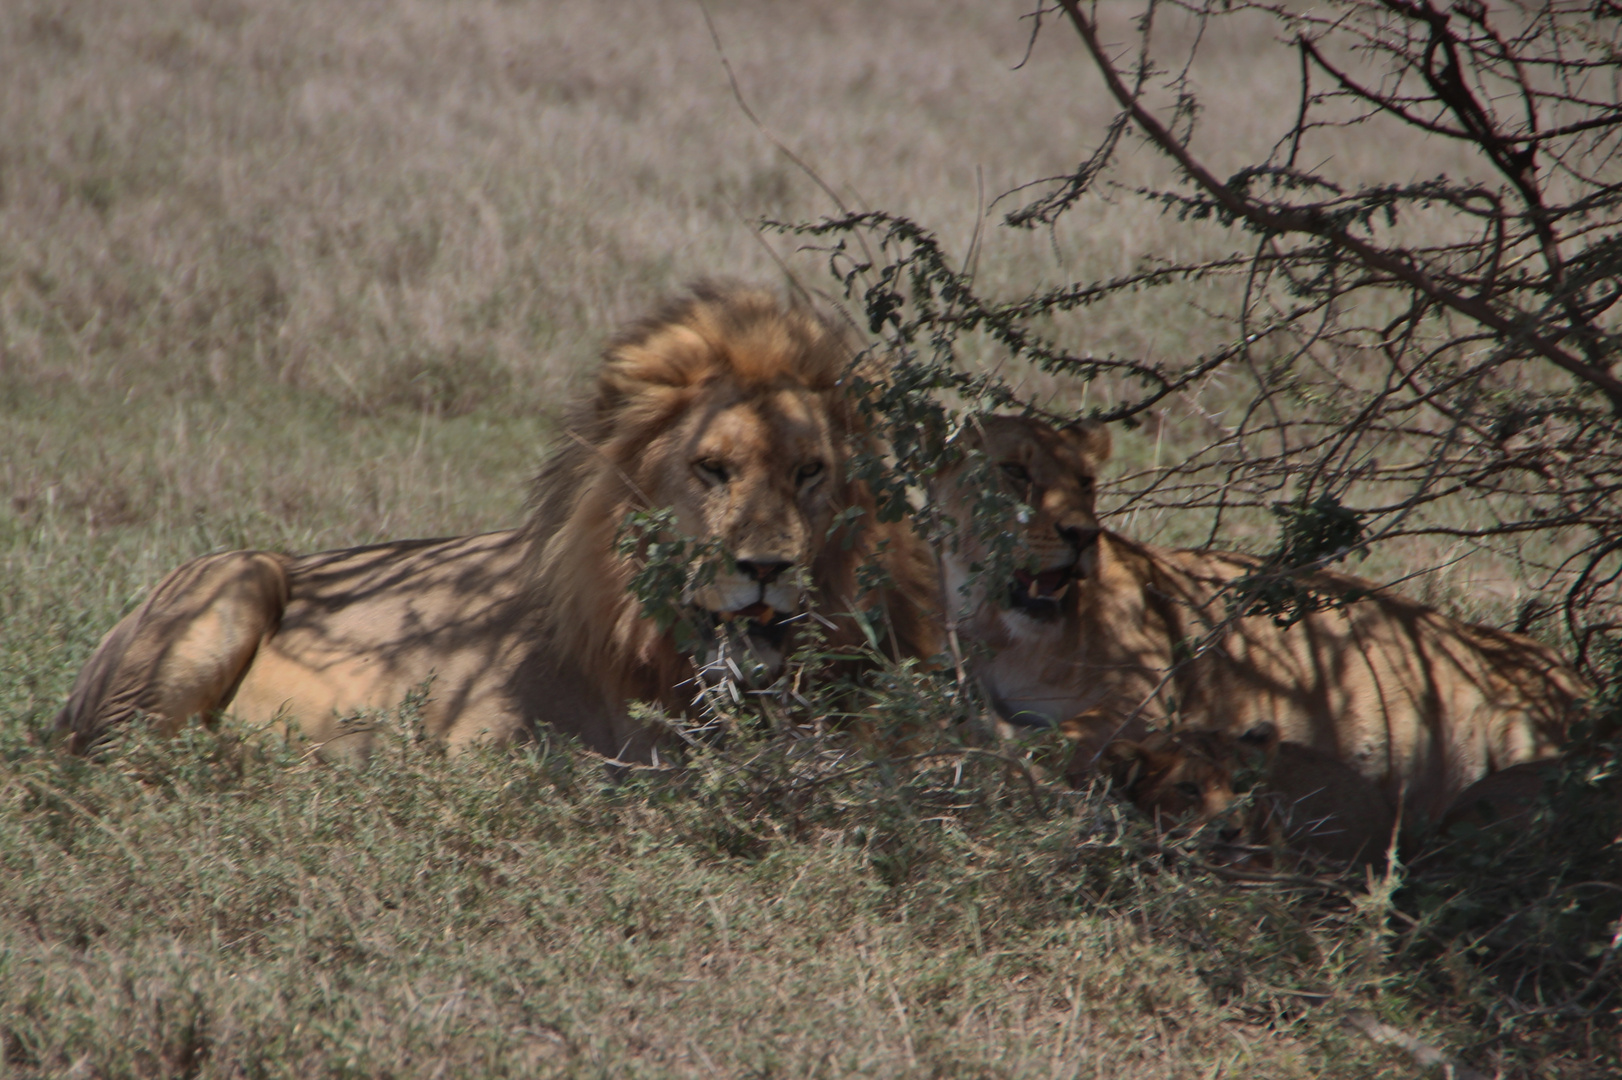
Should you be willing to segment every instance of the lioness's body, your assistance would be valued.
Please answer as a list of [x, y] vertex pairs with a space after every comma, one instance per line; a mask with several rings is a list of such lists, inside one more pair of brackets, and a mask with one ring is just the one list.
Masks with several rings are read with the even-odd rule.
[[[1260, 569], [1260, 560], [1239, 554], [1156, 548], [1100, 529], [1093, 514], [1092, 477], [1109, 444], [1090, 430], [1066, 461], [1057, 461], [1053, 429], [1019, 418], [987, 417], [975, 438], [991, 462], [1016, 461], [1033, 479], [1029, 497], [1033, 510], [1019, 533], [1042, 559], [1040, 583], [1069, 568], [1071, 578], [1021, 606], [1006, 606], [982, 585], [973, 590], [958, 633], [978, 646], [975, 673], [998, 708], [1011, 718], [1070, 727], [1089, 757], [1118, 735], [1139, 739], [1151, 727], [1202, 727], [1239, 734], [1269, 721], [1285, 741], [1332, 755], [1375, 783], [1392, 805], [1434, 821], [1460, 791], [1487, 773], [1556, 753], [1572, 704], [1585, 687], [1551, 650], [1523, 636], [1459, 622], [1362, 579], [1331, 573], [1302, 574], [1295, 582], [1324, 598], [1362, 597], [1311, 612], [1284, 628], [1264, 614], [1235, 617], [1229, 610], [1240, 594], [1225, 586]], [[978, 555], [978, 539], [967, 533], [944, 561], [949, 601], [957, 598]], [[1067, 552], [1053, 542], [1055, 531], [1082, 539]]]
[[[847, 614], [861, 607], [882, 609], [896, 651], [926, 657], [936, 651], [932, 560], [910, 528], [875, 523], [868, 494], [843, 468], [850, 452], [870, 445], [844, 384], [853, 353], [835, 327], [798, 306], [754, 290], [701, 286], [611, 342], [593, 394], [574, 409], [567, 437], [537, 480], [533, 515], [521, 529], [462, 538], [403, 542], [304, 556], [239, 551], [197, 559], [177, 570], [105, 637], [81, 673], [57, 722], [74, 749], [87, 750], [113, 727], [141, 714], [170, 732], [190, 718], [229, 712], [252, 724], [286, 724], [336, 755], [363, 755], [372, 736], [354, 715], [415, 700], [427, 731], [453, 746], [524, 739], [546, 724], [609, 756], [645, 758], [655, 737], [630, 717], [639, 700], [680, 713], [696, 696], [695, 665], [628, 591], [637, 563], [616, 548], [621, 524], [632, 509], [668, 508], [677, 533], [723, 551], [679, 598], [715, 656], [737, 668], [737, 657], [767, 673], [780, 666], [793, 623], [815, 609], [838, 644], [863, 639]], [[864, 594], [856, 582], [863, 561], [876, 554], [891, 584]]]

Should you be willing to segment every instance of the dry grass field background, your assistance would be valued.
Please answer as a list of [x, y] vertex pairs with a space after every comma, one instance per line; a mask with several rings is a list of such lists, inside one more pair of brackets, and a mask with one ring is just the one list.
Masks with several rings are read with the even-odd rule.
[[[9, 643], [29, 679], [24, 708], [58, 700], [77, 659], [109, 621], [177, 560], [215, 548], [247, 545], [309, 550], [406, 535], [435, 535], [512, 524], [564, 398], [590, 372], [603, 337], [680, 283], [705, 274], [780, 280], [779, 258], [813, 288], [825, 285], [822, 258], [758, 236], [758, 218], [812, 219], [835, 208], [739, 111], [697, 5], [527, 4], [244, 5], [205, 3], [7, 5], [0, 45], [0, 350], [5, 409], [1, 551], [9, 577], [29, 585], [10, 624], [69, 623], [75, 630]], [[1064, 40], [1050, 34], [1017, 72], [1026, 39], [1018, 5], [737, 5], [713, 9], [733, 68], [757, 113], [853, 205], [881, 204], [969, 241], [984, 202], [1018, 182], [1070, 167], [1110, 113]], [[1125, 270], [1147, 250], [1176, 254], [1185, 229], [1136, 205], [1118, 217], [1102, 207], [1058, 237], [992, 231], [982, 261], [985, 281], [1029, 286], [1090, 269]], [[1199, 333], [1197, 314], [1126, 306], [1093, 314], [1083, 331], [1096, 349], [1186, 350]], [[1257, 100], [1256, 75], [1235, 55], [1243, 101]]]
[[[1442, 1045], [1475, 1046], [1480, 1034], [1380, 958], [1378, 917], [1160, 876], [1140, 857], [1144, 832], [1099, 801], [1066, 795], [1042, 815], [1014, 801], [924, 820], [875, 788], [847, 794], [873, 821], [853, 827], [838, 807], [763, 813], [730, 833], [727, 795], [610, 786], [562, 749], [448, 764], [408, 741], [366, 770], [336, 770], [202, 736], [170, 747], [134, 743], [115, 765], [62, 762], [40, 749], [40, 736], [98, 636], [186, 557], [237, 545], [303, 550], [511, 526], [565, 401], [590, 373], [604, 336], [687, 279], [712, 275], [830, 288], [822, 257], [757, 230], [757, 219], [814, 220], [835, 206], [739, 109], [697, 3], [453, 0], [17, 0], [0, 6], [0, 1076], [383, 1075], [1272, 1077], [1429, 1075], [1408, 1056], [1346, 1032], [1345, 1016], [1367, 1010]], [[748, 103], [847, 203], [908, 214], [966, 249], [988, 202], [1016, 184], [1071, 169], [1112, 113], [1065, 34], [1045, 34], [1024, 66], [1026, 3], [711, 2], [708, 8]], [[1146, 252], [1185, 257], [1202, 238], [1136, 202], [1078, 210], [1056, 234], [988, 232], [979, 279], [992, 292], [1129, 269]], [[1293, 101], [1293, 86], [1237, 35], [1201, 75], [1221, 100], [1200, 135], [1214, 156]], [[1170, 355], [1199, 347], [1203, 315], [1154, 295], [1093, 309], [1065, 331], [1094, 349]], [[1169, 413], [1152, 453], [1200, 436]], [[1160, 176], [1147, 151], [1131, 152], [1125, 180]], [[1461, 974], [1448, 993], [1467, 1004], [1478, 990]]]

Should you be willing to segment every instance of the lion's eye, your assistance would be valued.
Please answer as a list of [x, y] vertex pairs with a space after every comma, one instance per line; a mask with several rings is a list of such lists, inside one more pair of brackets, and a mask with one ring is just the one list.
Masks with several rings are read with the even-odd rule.
[[1198, 798], [1202, 796], [1202, 792], [1200, 788], [1196, 783], [1185, 781], [1175, 785], [1177, 790], [1182, 794], [1191, 798]]
[[813, 461], [800, 466], [796, 473], [796, 483], [804, 484], [820, 476], [824, 471], [824, 464], [819, 461]]
[[1013, 462], [1003, 462], [999, 466], [1004, 476], [1015, 483], [1021, 485], [1028, 485], [1031, 481], [1030, 473], [1021, 465]]
[[716, 459], [704, 459], [694, 463], [694, 469], [702, 479], [711, 484], [724, 484], [728, 482], [730, 474], [726, 464]]

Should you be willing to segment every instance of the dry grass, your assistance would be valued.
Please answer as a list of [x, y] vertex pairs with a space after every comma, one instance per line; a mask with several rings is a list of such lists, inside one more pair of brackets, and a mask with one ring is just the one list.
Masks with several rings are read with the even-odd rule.
[[3, 925], [10, 947], [0, 971], [0, 1070], [21, 1075], [132, 1076], [446, 1075], [1072, 1077], [1316, 1076], [1327, 1054], [1338, 1077], [1413, 1075], [1402, 1056], [1342, 1032], [1337, 1019], [1347, 1006], [1307, 1011], [1333, 993], [1349, 1004], [1385, 982], [1366, 931], [1282, 896], [1238, 894], [1156, 865], [1146, 828], [1091, 798], [1053, 795], [1044, 815], [987, 768], [894, 784], [875, 773], [763, 808], [729, 767], [608, 788], [594, 763], [552, 750], [451, 762], [404, 739], [362, 771], [318, 766], [200, 734], [167, 744], [137, 740], [109, 764], [61, 763], [8, 746]]
[[[19, 0], [0, 9], [0, 803], [0, 1075], [584, 1075], [1102, 1077], [1422, 1075], [1402, 1056], [1343, 1034], [1338, 1010], [1364, 1004], [1441, 1042], [1475, 1040], [1471, 1028], [1433, 1016], [1378, 962], [1378, 930], [1161, 867], [1099, 801], [1071, 797], [1047, 820], [1006, 799], [968, 823], [918, 809], [884, 785], [858, 791], [805, 829], [781, 817], [749, 818], [742, 855], [716, 836], [736, 804], [672, 789], [599, 786], [596, 770], [561, 751], [450, 764], [410, 748], [359, 773], [240, 753], [205, 736], [166, 748], [136, 746], [115, 764], [58, 763], [34, 743], [96, 639], [166, 570], [194, 554], [234, 546], [312, 549], [513, 524], [563, 398], [590, 370], [605, 333], [687, 278], [723, 275], [824, 285], [823, 258], [757, 235], [756, 218], [815, 219], [833, 206], [738, 110], [697, 5], [623, 1]], [[1023, 69], [1025, 3], [711, 3], [735, 75], [755, 111], [848, 202], [910, 214], [966, 248], [987, 201], [1016, 183], [1066, 170], [1090, 147], [1111, 110], [1064, 35], [1045, 35]], [[1056, 235], [988, 233], [979, 274], [994, 291], [1125, 270], [1146, 252], [1188, 257], [1222, 245], [1132, 201], [1086, 207]], [[1065, 331], [1095, 348], [1168, 355], [1198, 347], [1204, 316], [1148, 296], [1092, 310]], [[1240, 102], [1204, 129], [1218, 144], [1294, 99], [1239, 36], [1205, 75]], [[1169, 413], [1160, 439], [1128, 454], [1176, 453], [1205, 429]], [[1163, 178], [1147, 152], [1133, 153], [1127, 182]]]

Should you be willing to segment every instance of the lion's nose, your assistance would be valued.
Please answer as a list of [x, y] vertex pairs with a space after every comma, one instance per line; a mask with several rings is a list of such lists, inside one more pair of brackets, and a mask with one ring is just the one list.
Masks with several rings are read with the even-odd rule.
[[1061, 523], [1056, 525], [1056, 530], [1060, 537], [1069, 543], [1079, 552], [1084, 551], [1095, 543], [1101, 533], [1101, 529], [1095, 526], [1085, 526]]
[[739, 559], [735, 562], [739, 570], [762, 584], [768, 584], [775, 580], [781, 573], [793, 564], [788, 560], [764, 559]]

